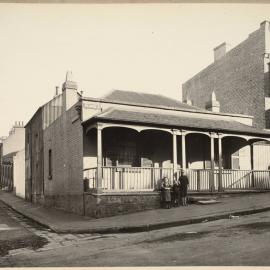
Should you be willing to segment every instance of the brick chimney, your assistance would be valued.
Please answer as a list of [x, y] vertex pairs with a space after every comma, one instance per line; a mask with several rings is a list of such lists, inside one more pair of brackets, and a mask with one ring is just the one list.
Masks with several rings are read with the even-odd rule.
[[211, 99], [206, 105], [206, 109], [213, 112], [220, 112], [220, 102], [216, 100], [216, 96], [214, 90], [211, 95]]
[[227, 44], [228, 43], [224, 42], [218, 46], [214, 48], [214, 62], [218, 60], [224, 56], [226, 55], [227, 49]]
[[66, 79], [62, 86], [63, 96], [63, 103], [65, 110], [66, 110], [70, 109], [73, 105], [77, 103], [78, 99], [78, 95], [77, 91], [78, 87], [76, 82], [73, 81], [73, 78], [72, 71], [68, 71], [66, 74]]

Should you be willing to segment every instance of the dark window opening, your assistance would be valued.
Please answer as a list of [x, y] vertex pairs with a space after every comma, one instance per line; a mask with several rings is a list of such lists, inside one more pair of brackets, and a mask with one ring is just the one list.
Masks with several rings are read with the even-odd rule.
[[105, 152], [106, 161], [106, 165], [113, 166], [139, 166], [139, 161], [137, 152], [136, 145], [116, 145], [118, 146], [111, 147], [106, 149]]
[[52, 179], [52, 150], [50, 149], [48, 153], [49, 160], [48, 164], [49, 162], [48, 166], [49, 164], [49, 173], [48, 178], [51, 179]]
[[269, 98], [270, 96], [270, 63], [268, 63], [268, 94], [267, 92]]

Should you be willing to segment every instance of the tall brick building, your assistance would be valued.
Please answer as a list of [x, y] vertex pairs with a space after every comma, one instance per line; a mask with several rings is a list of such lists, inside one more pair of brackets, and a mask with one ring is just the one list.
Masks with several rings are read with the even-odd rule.
[[270, 51], [270, 28], [268, 20], [260, 23], [260, 28], [250, 34], [246, 40], [227, 52], [225, 42], [214, 49], [214, 62], [187, 81], [182, 85], [183, 100], [191, 103], [195, 106], [206, 108], [206, 105], [210, 98], [212, 92], [214, 91], [216, 95], [216, 99], [220, 102], [220, 112], [233, 113], [249, 115], [254, 117], [253, 126], [261, 128], [270, 128], [270, 75], [269, 71]]

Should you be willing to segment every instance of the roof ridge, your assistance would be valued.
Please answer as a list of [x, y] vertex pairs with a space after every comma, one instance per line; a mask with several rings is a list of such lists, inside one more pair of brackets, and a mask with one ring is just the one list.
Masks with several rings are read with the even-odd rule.
[[153, 95], [160, 95], [158, 94], [143, 92], [141, 92], [137, 90], [129, 90], [117, 89], [113, 89], [105, 96], [107, 96], [116, 91], [122, 92], [126, 92], [138, 94], [142, 94]]

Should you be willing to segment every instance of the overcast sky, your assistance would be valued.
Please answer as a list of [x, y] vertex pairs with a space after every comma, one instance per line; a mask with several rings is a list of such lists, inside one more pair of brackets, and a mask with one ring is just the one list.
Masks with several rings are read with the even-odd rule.
[[180, 100], [181, 84], [203, 68], [213, 62], [213, 48], [225, 40], [233, 46], [246, 39], [249, 33], [256, 30], [261, 22], [270, 18], [270, 5], [208, 4], [122, 4], [100, 5], [68, 4], [0, 4], [0, 89], [1, 93], [0, 102], [0, 136], [7, 135], [9, 130], [15, 121], [28, 121], [39, 106], [48, 101], [55, 94], [55, 86], [61, 86], [65, 78], [65, 74], [68, 69], [73, 70], [73, 76], [85, 96], [100, 97], [113, 89], [118, 89], [163, 94]]

